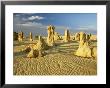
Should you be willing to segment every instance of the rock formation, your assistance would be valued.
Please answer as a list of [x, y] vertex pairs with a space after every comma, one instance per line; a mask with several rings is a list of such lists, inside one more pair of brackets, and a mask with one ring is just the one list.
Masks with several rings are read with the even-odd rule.
[[54, 40], [59, 40], [60, 38], [59, 34], [56, 32], [54, 34]]
[[88, 43], [88, 40], [86, 38], [86, 34], [84, 32], [80, 32], [80, 36], [79, 47], [75, 54], [78, 56], [85, 57], [92, 57], [92, 52], [90, 47]]
[[89, 41], [90, 39], [90, 35], [86, 34], [86, 40]]
[[19, 41], [23, 41], [23, 32], [19, 32], [18, 35], [18, 39]]
[[97, 40], [97, 35], [91, 35], [90, 38], [90, 40]]
[[80, 34], [80, 40], [78, 41], [84, 41], [85, 43], [86, 39], [86, 34], [83, 32], [78, 33]]
[[53, 46], [54, 44], [54, 31], [55, 27], [50, 25], [51, 26], [48, 26], [47, 30], [48, 28], [47, 34], [48, 32], [47, 42], [49, 46]]
[[86, 57], [92, 57], [91, 52], [92, 54], [91, 50], [90, 45], [89, 47], [88, 42], [82, 42], [81, 44], [81, 40], [79, 46], [79, 47], [77, 51], [76, 50], [76, 54], [77, 56]]
[[48, 46], [44, 40], [41, 36], [39, 36], [39, 40], [38, 40], [37, 44], [32, 47], [31, 46], [31, 50], [27, 56], [27, 57], [34, 58], [39, 57], [37, 56], [41, 57], [44, 56], [44, 52], [45, 54], [44, 50], [48, 49]]
[[97, 57], [97, 48], [95, 46], [92, 50], [92, 55], [93, 57]]
[[77, 33], [75, 35], [75, 40], [78, 41], [80, 40], [80, 35], [81, 34]]
[[31, 46], [27, 45], [29, 46], [24, 46], [26, 47], [22, 49], [22, 53], [23, 52], [27, 53], [31, 51]]
[[37, 44], [37, 49], [40, 50], [45, 50], [47, 45], [46, 44], [44, 40], [41, 36], [39, 36], [39, 40]]
[[31, 50], [27, 56], [29, 58], [34, 58], [38, 57], [38, 51], [33, 49], [32, 49]]
[[72, 40], [75, 40], [75, 36], [74, 35], [70, 37], [72, 37]]
[[29, 37], [30, 41], [33, 41], [32, 36], [32, 32], [30, 32]]
[[38, 42], [33, 48], [36, 50], [44, 50], [48, 49], [48, 45], [47, 44], [41, 36], [39, 36], [39, 38]]
[[65, 34], [64, 39], [65, 42], [69, 42], [70, 40], [70, 35], [69, 30], [65, 30]]
[[18, 34], [19, 33], [15, 32], [13, 34], [13, 40], [18, 40]]

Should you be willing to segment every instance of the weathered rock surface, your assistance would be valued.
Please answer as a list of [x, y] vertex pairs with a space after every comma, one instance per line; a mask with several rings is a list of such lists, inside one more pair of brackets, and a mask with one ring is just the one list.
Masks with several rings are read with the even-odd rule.
[[90, 38], [90, 40], [97, 40], [97, 35], [91, 35]]
[[77, 57], [78, 56], [85, 57], [92, 57], [92, 51], [88, 43], [88, 39], [89, 40], [84, 32], [80, 32], [80, 36], [79, 47], [77, 51], [76, 52]]
[[65, 30], [65, 34], [64, 39], [65, 42], [69, 42], [70, 40], [70, 35], [69, 30]]
[[54, 40], [60, 40], [60, 36], [56, 31], [54, 34]]
[[36, 58], [38, 56], [39, 52], [36, 50], [31, 49], [31, 50], [27, 56], [29, 58]]
[[32, 32], [30, 32], [29, 37], [30, 41], [33, 41], [32, 37], [33, 38], [32, 36]]
[[18, 33], [16, 32], [13, 33], [13, 38], [14, 40], [18, 40]]
[[19, 32], [18, 35], [18, 39], [19, 41], [23, 41], [23, 32]]
[[49, 46], [53, 46], [54, 44], [54, 31], [55, 27], [51, 25], [47, 27], [48, 31], [46, 32], [48, 33], [47, 42]]
[[32, 47], [31, 46], [31, 50], [27, 56], [27, 57], [34, 58], [39, 57], [37, 56], [41, 57], [44, 56], [45, 51], [44, 50], [48, 49], [48, 46], [44, 40], [41, 36], [39, 36], [39, 40], [38, 40], [37, 44]]
[[75, 40], [78, 41], [80, 40], [80, 35], [81, 34], [77, 33], [75, 35]]
[[93, 57], [97, 57], [97, 48], [95, 46], [92, 50], [92, 55]]
[[82, 43], [84, 44], [79, 45], [79, 47], [77, 51], [76, 50], [76, 54], [77, 56], [86, 57], [92, 57], [92, 52], [90, 47], [87, 42]]

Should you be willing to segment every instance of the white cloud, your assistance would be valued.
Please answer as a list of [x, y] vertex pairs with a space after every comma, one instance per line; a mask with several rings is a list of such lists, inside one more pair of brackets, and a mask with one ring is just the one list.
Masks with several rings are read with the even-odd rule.
[[34, 19], [40, 20], [44, 19], [44, 17], [38, 16], [32, 16], [27, 18], [29, 19], [27, 20], [36, 20]]
[[29, 21], [36, 20], [40, 20], [45, 19], [45, 17], [37, 16], [30, 16], [26, 18], [22, 18], [23, 21]]

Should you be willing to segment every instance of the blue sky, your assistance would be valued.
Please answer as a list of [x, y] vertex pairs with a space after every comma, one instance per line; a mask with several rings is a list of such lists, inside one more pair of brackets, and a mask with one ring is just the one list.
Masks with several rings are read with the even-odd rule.
[[14, 19], [13, 21], [14, 31], [18, 32], [21, 31], [25, 32], [27, 34], [31, 31], [35, 36], [35, 34], [40, 35], [46, 35], [47, 33], [47, 29], [46, 29], [49, 24], [50, 26], [50, 24], [55, 26], [55, 31], [56, 31], [60, 34], [64, 34], [64, 30], [67, 29], [69, 29], [71, 33], [74, 33], [79, 31], [83, 31], [89, 33], [96, 34], [97, 32], [97, 14], [95, 13], [14, 13]]

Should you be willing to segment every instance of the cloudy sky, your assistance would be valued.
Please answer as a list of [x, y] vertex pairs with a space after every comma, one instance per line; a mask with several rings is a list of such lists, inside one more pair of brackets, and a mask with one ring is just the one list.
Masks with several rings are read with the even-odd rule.
[[84, 32], [96, 34], [97, 32], [97, 14], [93, 13], [14, 13], [13, 18], [14, 16], [13, 23], [13, 27], [15, 32], [19, 32], [22, 31], [27, 35], [28, 35], [30, 31], [31, 33], [32, 31], [33, 35], [47, 35], [47, 26], [50, 25], [54, 25], [55, 27], [55, 31], [56, 31], [61, 34], [64, 34], [64, 30], [67, 29], [69, 29], [71, 33], [74, 33], [80, 31], [84, 31]]

